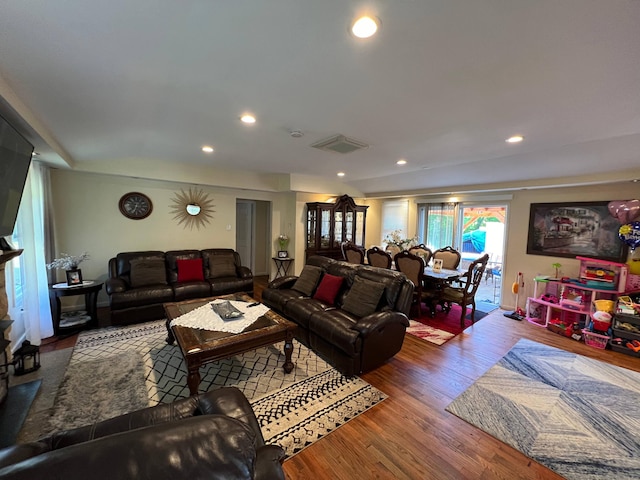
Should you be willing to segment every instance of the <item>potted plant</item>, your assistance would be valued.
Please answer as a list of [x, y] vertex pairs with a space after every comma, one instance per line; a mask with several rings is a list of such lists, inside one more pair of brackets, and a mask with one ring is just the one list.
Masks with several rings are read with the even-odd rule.
[[65, 270], [68, 286], [76, 285], [82, 285], [83, 283], [81, 269], [78, 268], [81, 262], [89, 258], [89, 254], [85, 252], [80, 255], [74, 256], [65, 253], [61, 253], [61, 257], [46, 265], [48, 269], [61, 269]]
[[288, 253], [287, 249], [289, 242], [289, 237], [285, 234], [280, 234], [277, 239], [279, 247], [278, 256], [278, 258], [288, 258]]

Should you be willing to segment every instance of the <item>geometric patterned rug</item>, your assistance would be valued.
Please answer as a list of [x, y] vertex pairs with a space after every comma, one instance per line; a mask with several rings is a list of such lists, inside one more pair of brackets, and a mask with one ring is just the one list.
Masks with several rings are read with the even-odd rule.
[[[200, 369], [201, 379], [198, 391], [203, 392], [223, 386], [236, 386], [247, 396], [260, 423], [266, 442], [279, 444], [291, 456], [388, 397], [357, 376], [345, 377], [310, 350], [295, 340], [292, 358], [295, 367], [291, 373], [285, 374], [282, 367], [284, 361], [283, 342], [205, 365]], [[166, 344], [167, 331], [164, 320], [129, 326], [107, 328], [82, 332], [79, 336], [57, 395], [48, 432], [88, 424], [141, 408], [188, 397], [187, 371], [178, 346]]]
[[568, 479], [640, 479], [640, 373], [629, 370], [522, 338], [501, 360], [449, 405], [446, 410], [513, 447], [538, 462]]

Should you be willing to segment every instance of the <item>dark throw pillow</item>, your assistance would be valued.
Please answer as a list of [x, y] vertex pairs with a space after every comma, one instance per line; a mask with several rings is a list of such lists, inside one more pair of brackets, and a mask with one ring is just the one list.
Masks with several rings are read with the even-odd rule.
[[203, 265], [201, 257], [194, 259], [177, 259], [177, 282], [199, 281], [204, 281]]
[[375, 312], [385, 288], [384, 284], [365, 279], [355, 275], [353, 285], [345, 297], [342, 309], [360, 318], [367, 316]]
[[225, 277], [237, 277], [235, 261], [233, 253], [229, 253], [217, 255], [212, 254], [208, 256], [209, 272], [209, 278], [213, 279]]
[[306, 265], [293, 286], [292, 289], [297, 291], [308, 297], [311, 297], [315, 289], [322, 274], [322, 268], [310, 265]]
[[313, 297], [315, 299], [330, 305], [334, 305], [336, 297], [342, 285], [344, 278], [325, 273]]
[[130, 262], [131, 269], [130, 276], [131, 286], [134, 288], [152, 285], [156, 285], [160, 284], [165, 285], [167, 284], [165, 264], [165, 261], [161, 259], [135, 259]]

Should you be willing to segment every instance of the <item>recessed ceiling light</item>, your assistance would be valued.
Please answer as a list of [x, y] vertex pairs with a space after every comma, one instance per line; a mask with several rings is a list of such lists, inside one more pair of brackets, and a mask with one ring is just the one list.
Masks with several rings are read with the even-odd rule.
[[241, 121], [246, 124], [252, 124], [256, 123], [256, 119], [254, 115], [246, 113], [240, 117], [240, 119]]
[[212, 153], [214, 152], [214, 148], [206, 145], [202, 147], [202, 151], [206, 153]]
[[405, 165], [407, 164], [407, 160], [403, 159], [399, 159], [396, 163], [398, 164], [396, 165]]
[[343, 172], [339, 172], [338, 171], [337, 176], [342, 177], [346, 176], [345, 175], [345, 173]]
[[511, 137], [510, 137], [507, 139], [506, 140], [507, 143], [519, 143], [523, 141], [524, 140], [524, 136], [520, 135], [515, 135]]
[[379, 29], [380, 23], [379, 19], [371, 16], [363, 16], [359, 18], [352, 24], [351, 31], [353, 35], [359, 38], [368, 38], [374, 35], [377, 31]]

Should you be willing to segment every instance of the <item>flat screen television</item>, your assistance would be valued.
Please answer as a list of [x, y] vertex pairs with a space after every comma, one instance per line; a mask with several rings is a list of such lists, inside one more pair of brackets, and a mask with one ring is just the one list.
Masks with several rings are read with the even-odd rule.
[[11, 236], [13, 232], [29, 168], [34, 147], [11, 126], [4, 118], [0, 116], [0, 239]]

